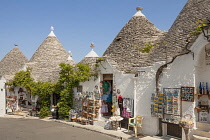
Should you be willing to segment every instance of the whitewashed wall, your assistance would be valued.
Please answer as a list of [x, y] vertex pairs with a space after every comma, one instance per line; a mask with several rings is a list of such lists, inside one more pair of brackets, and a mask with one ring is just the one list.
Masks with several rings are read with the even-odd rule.
[[151, 104], [151, 97], [152, 93], [155, 93], [155, 75], [158, 68], [163, 64], [165, 63], [162, 62], [155, 64], [153, 67], [141, 68], [141, 72], [139, 74], [138, 81], [137, 79], [136, 102], [136, 113], [137, 117], [139, 115], [144, 117], [143, 124], [143, 130], [144, 134], [154, 136], [152, 135], [157, 135], [159, 131], [158, 126], [158, 124], [159, 122], [157, 117], [151, 117], [151, 112], [150, 108]]
[[[104, 80], [103, 79], [102, 75], [105, 74], [113, 74], [113, 83], [117, 84], [116, 85], [116, 89], [120, 89], [121, 93], [122, 96], [126, 98], [134, 98], [133, 94], [134, 92], [134, 82], [133, 80], [134, 74], [124, 74], [121, 72], [114, 70], [107, 61], [103, 62], [102, 63], [103, 66], [101, 66], [99, 67], [100, 71], [99, 74], [99, 78], [95, 80], [91, 79], [90, 80], [85, 82], [82, 82], [79, 84], [83, 86], [83, 90], [84, 92], [88, 91], [89, 92], [94, 91], [96, 84], [99, 88], [100, 81]], [[76, 90], [75, 91], [76, 93]]]
[[[103, 63], [102, 61], [102, 66], [99, 67], [100, 70], [98, 79], [94, 80], [93, 79], [93, 78], [88, 81], [84, 82], [82, 82], [79, 84], [83, 86], [83, 92], [93, 92], [95, 89], [96, 84], [99, 88], [100, 86], [100, 81], [104, 80], [103, 79], [103, 74], [113, 74], [113, 83], [117, 84], [116, 85], [116, 89], [120, 89], [121, 93], [120, 93], [123, 97], [124, 98], [130, 98], [134, 99], [134, 78], [133, 80], [134, 74], [123, 74], [123, 73], [118, 71], [110, 65], [108, 61], [106, 59]], [[76, 89], [74, 91], [76, 94]]]
[[[186, 54], [188, 55], [184, 55], [177, 58], [175, 60], [172, 64], [168, 65], [167, 69], [165, 71], [164, 69], [164, 74], [162, 78], [161, 79], [161, 85], [162, 89], [165, 88], [181, 88], [181, 86], [184, 86], [195, 87], [195, 69], [193, 63], [193, 58], [192, 54]], [[189, 114], [191, 114], [195, 119], [194, 110], [195, 106], [195, 102], [190, 102], [182, 101], [182, 115]]]
[[4, 116], [6, 112], [6, 102], [5, 97], [6, 99], [5, 94], [5, 84], [6, 80], [2, 77], [0, 77], [0, 116]]
[[[160, 66], [164, 64], [164, 62], [157, 63], [152, 67], [150, 67], [143, 69], [145, 72], [140, 72], [137, 89], [137, 115], [145, 116], [144, 117], [143, 126], [143, 130], [145, 134], [152, 135], [157, 135], [159, 130], [158, 118], [154, 117], [151, 117], [151, 113], [150, 109], [151, 105], [151, 94], [156, 92], [155, 89], [156, 89], [155, 84], [156, 79], [155, 78], [156, 72]], [[161, 92], [163, 92], [163, 88], [181, 88], [181, 86], [189, 86], [194, 87], [195, 85], [195, 69], [193, 63], [193, 58], [191, 54], [187, 54], [176, 58], [175, 61], [166, 68], [163, 70], [163, 74], [160, 78], [160, 82]], [[194, 102], [182, 102], [182, 111], [184, 115], [186, 113], [184, 112], [191, 113], [193, 117], [194, 115], [194, 106], [195, 108]]]
[[116, 89], [120, 89], [120, 94], [121, 94], [123, 98], [129, 98], [134, 99], [134, 79], [133, 81], [134, 74], [127, 74], [119, 73], [115, 73], [114, 76], [115, 77]]
[[[132, 98], [133, 100], [134, 96], [134, 79], [133, 81], [134, 74], [124, 74], [124, 73], [117, 70], [117, 69], [110, 65], [109, 60], [105, 60], [107, 61], [102, 62], [103, 68], [101, 65], [100, 67], [100, 71], [101, 75], [104, 74], [113, 74], [113, 83], [117, 84], [116, 85], [116, 89], [120, 89], [120, 94], [123, 96], [121, 97], [128, 98]], [[101, 78], [102, 80], [102, 77]]]
[[[101, 78], [99, 78], [95, 80], [91, 79], [90, 80], [85, 82], [81, 82], [80, 84], [83, 88], [83, 92], [87, 92], [85, 91], [90, 92], [94, 92], [96, 84], [99, 88], [100, 80], [99, 79]], [[75, 91], [76, 93], [76, 88]]]
[[[210, 43], [205, 40], [202, 34], [201, 34], [191, 48], [194, 53], [195, 57], [194, 65], [195, 67], [195, 86], [197, 89], [197, 93], [199, 88], [199, 83], [202, 82], [208, 82], [209, 85], [210, 83], [210, 65], [206, 65], [206, 62], [205, 57], [206, 53], [205, 51], [206, 49], [210, 49]], [[202, 96], [199, 100], [206, 101], [208, 102], [208, 105], [210, 105], [210, 102], [206, 96]], [[195, 97], [195, 104], [197, 107], [198, 103], [198, 99], [196, 95]], [[198, 121], [198, 114], [196, 110], [195, 111], [196, 121]], [[209, 114], [209, 118], [208, 122], [210, 122], [210, 116]]]
[[[161, 76], [160, 81], [161, 93], [164, 88], [180, 88], [181, 86], [185, 86], [198, 87], [200, 81], [206, 82], [210, 83], [210, 66], [205, 65], [205, 47], [210, 47], [210, 46], [206, 40], [204, 40], [201, 34], [193, 45], [192, 45], [191, 49], [193, 53], [190, 53], [176, 58], [174, 62], [164, 69], [162, 77]], [[158, 134], [158, 119], [154, 117], [151, 117], [150, 107], [151, 105], [151, 94], [155, 92], [155, 78], [156, 72], [159, 67], [165, 63], [156, 63], [154, 66], [140, 69], [144, 72], [140, 72], [140, 76], [138, 77], [137, 86], [137, 115], [144, 116], [143, 129], [144, 133], [150, 135], [154, 135]], [[188, 102], [182, 101], [182, 115], [191, 114], [195, 118], [197, 118], [197, 111], [194, 109], [197, 103], [197, 99], [195, 95], [195, 102]], [[194, 52], [194, 57], [193, 55]]]

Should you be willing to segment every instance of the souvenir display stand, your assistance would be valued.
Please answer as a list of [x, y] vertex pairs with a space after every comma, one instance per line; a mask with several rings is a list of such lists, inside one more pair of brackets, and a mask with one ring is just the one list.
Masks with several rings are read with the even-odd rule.
[[7, 113], [11, 113], [15, 111], [17, 108], [17, 97], [15, 96], [7, 96], [6, 99], [7, 104], [6, 109]]
[[84, 124], [93, 124], [93, 121], [96, 121], [98, 116], [99, 110], [99, 100], [93, 99], [92, 99], [86, 98], [88, 99], [83, 99], [82, 104], [82, 117], [81, 122]]
[[200, 82], [198, 89], [197, 94], [195, 94], [195, 99], [197, 96], [198, 102], [198, 103], [196, 107], [195, 108], [197, 111], [197, 119], [198, 117], [197, 121], [200, 122], [208, 122], [210, 121], [209, 118], [209, 113], [210, 109], [209, 105], [210, 97], [208, 86], [208, 83]]
[[152, 94], [151, 101], [152, 101], [151, 108], [151, 116], [161, 118], [162, 121], [163, 135], [169, 135], [182, 138], [182, 130], [180, 126], [179, 127], [179, 123], [181, 112], [181, 88], [163, 88], [163, 93], [156, 95], [157, 94]]
[[111, 121], [112, 127], [113, 129], [118, 130], [118, 128], [119, 126], [121, 131], [121, 121], [124, 119], [122, 117], [118, 116], [113, 116], [109, 118], [109, 121]]

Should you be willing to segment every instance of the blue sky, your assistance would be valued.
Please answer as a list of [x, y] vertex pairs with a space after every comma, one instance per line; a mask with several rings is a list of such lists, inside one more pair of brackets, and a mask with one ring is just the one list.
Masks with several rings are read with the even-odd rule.
[[78, 63], [90, 50], [90, 43], [94, 42], [95, 46], [94, 51], [100, 56], [102, 56], [104, 52], [121, 29], [131, 18], [136, 12], [136, 7], [143, 7], [142, 13], [158, 28], [162, 30], [168, 30], [171, 26], [185, 4], [188, 0], [0, 0], [0, 60], [12, 49], [14, 48], [14, 44], [18, 44], [20, 49], [25, 55], [29, 59], [45, 39], [50, 32], [50, 27], [53, 26], [55, 34], [61, 43], [67, 51], [72, 50], [73, 58]]

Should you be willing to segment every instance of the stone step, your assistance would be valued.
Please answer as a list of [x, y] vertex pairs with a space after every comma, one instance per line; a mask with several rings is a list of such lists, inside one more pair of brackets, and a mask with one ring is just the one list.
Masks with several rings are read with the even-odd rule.
[[204, 137], [210, 138], [210, 131], [206, 131], [198, 129], [194, 130], [194, 133], [192, 134]]
[[206, 123], [196, 122], [197, 128], [201, 130], [210, 131], [210, 124], [208, 123]]
[[210, 140], [210, 138], [200, 136], [196, 135], [193, 135], [193, 140]]
[[181, 140], [181, 138], [174, 137], [169, 135], [167, 135], [165, 136], [160, 137], [154, 136], [152, 137], [160, 139], [165, 140]]
[[106, 123], [105, 121], [95, 121], [94, 120], [93, 125], [97, 126], [104, 127]]

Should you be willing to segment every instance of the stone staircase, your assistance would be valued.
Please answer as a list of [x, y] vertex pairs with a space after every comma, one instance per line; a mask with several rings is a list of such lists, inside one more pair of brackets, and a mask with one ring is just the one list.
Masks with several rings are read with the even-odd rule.
[[193, 132], [193, 139], [196, 140], [210, 140], [210, 124], [209, 123], [205, 123], [197, 122], [196, 124], [197, 126], [197, 130], [196, 128]]

